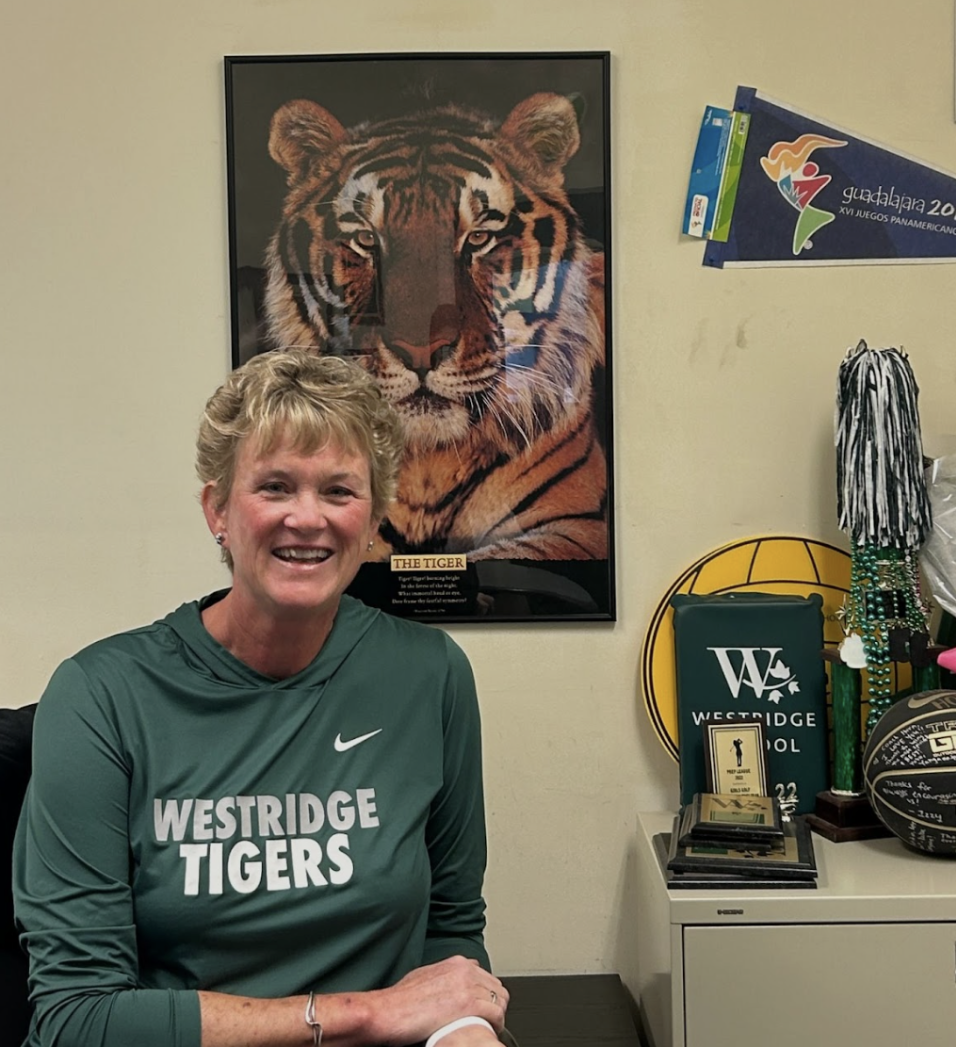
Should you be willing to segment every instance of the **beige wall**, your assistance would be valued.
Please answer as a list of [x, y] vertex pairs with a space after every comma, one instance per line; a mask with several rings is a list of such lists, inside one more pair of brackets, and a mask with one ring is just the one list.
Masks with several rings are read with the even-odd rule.
[[613, 55], [614, 338], [619, 619], [615, 625], [460, 626], [452, 631], [473, 659], [483, 703], [490, 826], [490, 945], [501, 971], [620, 970], [632, 978], [635, 907], [630, 852], [635, 810], [676, 804], [676, 771], [650, 731], [639, 693], [639, 646], [652, 608], [672, 577], [707, 549], [738, 537], [784, 531], [840, 541], [834, 522], [831, 434], [835, 372], [845, 348], [865, 336], [872, 345], [905, 344], [921, 384], [924, 434], [928, 451], [953, 448], [955, 269], [945, 266], [717, 272], [701, 268], [701, 246], [678, 236], [688, 169], [704, 104], [730, 105], [739, 82], [954, 171], [952, 0], [804, 0], [795, 6], [758, 0], [363, 0], [169, 0], [149, 5], [120, 0], [37, 0], [8, 7], [0, 40], [0, 295], [4, 356], [0, 380], [0, 705], [34, 701], [56, 662], [90, 640], [159, 615], [225, 580], [196, 504], [190, 445], [200, 406], [227, 369], [229, 354], [222, 80], [223, 54], [444, 50], [610, 49]]

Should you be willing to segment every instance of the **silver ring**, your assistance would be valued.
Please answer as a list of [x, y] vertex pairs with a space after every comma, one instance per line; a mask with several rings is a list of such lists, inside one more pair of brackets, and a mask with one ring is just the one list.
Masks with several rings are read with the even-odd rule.
[[493, 1004], [497, 1004], [498, 997], [496, 992], [493, 990], [491, 990], [491, 999]]

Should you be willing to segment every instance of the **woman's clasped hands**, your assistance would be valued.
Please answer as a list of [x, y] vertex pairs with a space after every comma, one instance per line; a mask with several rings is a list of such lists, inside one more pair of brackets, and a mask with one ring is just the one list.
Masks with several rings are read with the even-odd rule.
[[[381, 1016], [383, 1045], [405, 1045], [425, 1040], [438, 1029], [462, 1017], [475, 1016], [488, 1022], [497, 1034], [503, 1028], [509, 999], [508, 991], [497, 977], [485, 970], [474, 960], [458, 955], [436, 963], [415, 969], [390, 988], [370, 993], [376, 1014]], [[474, 1024], [458, 1028], [442, 1038], [440, 1047], [478, 1047], [496, 1042], [496, 1038], [484, 1025]]]

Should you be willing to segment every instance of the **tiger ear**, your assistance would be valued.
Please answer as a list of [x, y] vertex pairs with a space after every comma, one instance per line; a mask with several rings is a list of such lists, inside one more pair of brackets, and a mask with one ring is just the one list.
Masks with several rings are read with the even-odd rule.
[[546, 183], [559, 186], [563, 183], [563, 168], [580, 146], [580, 135], [575, 108], [570, 99], [553, 93], [536, 93], [518, 104], [503, 123], [500, 133], [526, 160], [530, 160], [535, 171]]
[[325, 109], [316, 103], [306, 100], [294, 100], [285, 104], [275, 112], [271, 120], [268, 146], [271, 157], [287, 171], [289, 185], [295, 184], [306, 176], [313, 159], [332, 150], [345, 138], [346, 133], [341, 123]]

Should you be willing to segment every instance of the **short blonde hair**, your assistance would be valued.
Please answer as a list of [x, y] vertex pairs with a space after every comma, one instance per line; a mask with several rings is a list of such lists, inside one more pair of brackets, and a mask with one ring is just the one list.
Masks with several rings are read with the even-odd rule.
[[217, 505], [223, 506], [229, 498], [240, 441], [252, 439], [263, 452], [271, 451], [281, 439], [289, 438], [296, 449], [309, 454], [333, 440], [350, 452], [364, 455], [369, 462], [373, 517], [381, 520], [395, 491], [404, 448], [404, 437], [400, 420], [370, 375], [355, 364], [334, 356], [321, 356], [304, 349], [275, 350], [255, 356], [232, 373], [207, 402], [198, 432], [196, 467], [200, 482], [215, 484]]

